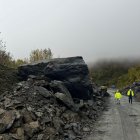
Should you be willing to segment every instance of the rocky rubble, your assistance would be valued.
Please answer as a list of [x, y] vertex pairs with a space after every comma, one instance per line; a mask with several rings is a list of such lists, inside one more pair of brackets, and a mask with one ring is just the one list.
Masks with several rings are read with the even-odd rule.
[[18, 83], [11, 92], [7, 91], [0, 95], [0, 140], [77, 140], [85, 138], [86, 136], [90, 134], [93, 124], [96, 120], [101, 112], [104, 108], [104, 99], [103, 95], [107, 95], [103, 91], [99, 91], [95, 84], [92, 84], [89, 78], [89, 74], [87, 66], [81, 57], [73, 57], [69, 58], [52, 59], [48, 61], [20, 66], [18, 70], [22, 80], [25, 80]]
[[48, 82], [45, 77], [35, 76], [29, 76], [28, 80], [18, 83], [15, 87], [13, 92], [6, 92], [0, 95], [0, 140], [78, 140], [89, 134], [91, 130], [91, 125], [98, 117], [100, 111], [104, 109], [104, 102], [102, 97], [96, 95], [96, 101], [90, 100], [85, 101], [78, 99], [74, 101], [69, 92], [62, 82], [54, 80], [55, 81]]

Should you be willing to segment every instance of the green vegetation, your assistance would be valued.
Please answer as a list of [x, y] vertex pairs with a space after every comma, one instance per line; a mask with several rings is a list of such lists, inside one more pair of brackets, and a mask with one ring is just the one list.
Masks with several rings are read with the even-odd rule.
[[2, 41], [4, 40], [0, 39], [0, 94], [8, 90], [13, 89], [11, 88], [15, 85], [14, 84], [18, 82], [17, 71], [17, 67], [20, 65], [36, 61], [46, 59], [50, 59], [54, 56], [53, 55], [50, 48], [46, 49], [42, 50], [43, 49], [38, 49], [31, 51], [29, 58], [25, 58], [24, 60], [20, 59], [14, 60], [12, 56], [9, 52], [6, 51], [6, 44]]
[[119, 77], [117, 84], [119, 87], [123, 87], [131, 84], [134, 82], [140, 81], [140, 66], [138, 65], [136, 66], [134, 66], [128, 69], [128, 73], [125, 74]]
[[9, 53], [11, 52], [7, 52], [6, 49], [6, 44], [1, 38], [0, 40], [0, 64], [11, 68], [15, 68], [15, 69], [20, 65], [32, 62], [39, 61], [37, 60], [51, 59], [53, 56], [53, 54], [50, 48], [46, 49], [40, 49], [32, 50], [28, 58], [24, 58], [24, 60], [20, 59], [14, 60], [11, 54]]
[[0, 94], [6, 91], [7, 90], [13, 89], [11, 88], [15, 85], [14, 84], [18, 82], [17, 71], [15, 69], [11, 68], [9, 68], [0, 64]]
[[35, 61], [47, 59], [47, 60], [52, 58], [53, 56], [53, 55], [50, 48], [46, 49], [42, 49], [44, 50], [40, 49], [41, 50], [38, 49], [31, 51], [30, 56], [30, 62], [35, 62]]
[[[140, 81], [140, 65], [139, 61], [135, 61], [131, 62], [127, 60], [122, 60], [124, 61], [100, 61], [93, 65], [94, 66], [89, 66], [90, 71], [90, 75], [92, 78], [93, 82], [94, 82], [101, 86], [103, 85], [108, 86], [115, 85], [119, 88], [129, 85], [136, 81]], [[0, 89], [3, 93], [3, 89], [1, 88], [8, 87], [6, 84], [6, 83], [10, 85], [11, 84], [10, 81], [17, 81], [16, 72], [16, 68], [20, 65], [32, 62], [39, 61], [37, 60], [51, 59], [53, 56], [53, 54], [50, 48], [46, 49], [40, 49], [32, 50], [28, 58], [23, 59], [25, 60], [20, 59], [14, 60], [9, 52], [6, 51], [6, 46], [4, 42], [0, 38], [0, 81], [1, 87]]]
[[24, 60], [20, 59], [14, 60], [9, 52], [6, 52], [6, 45], [2, 42], [4, 41], [0, 40], [0, 64], [11, 68], [15, 68], [16, 69], [19, 65], [26, 64], [31, 62], [35, 62], [35, 61], [47, 59], [47, 60], [52, 58], [53, 56], [52, 52], [50, 48], [46, 49], [42, 49], [44, 50], [40, 49], [32, 50], [30, 54], [29, 58], [25, 58]]
[[117, 82], [119, 77], [126, 73], [127, 73], [128, 69], [128, 67], [123, 64], [121, 63], [123, 62], [111, 61], [101, 61], [99, 62], [98, 62], [94, 65], [91, 67], [90, 68], [91, 78], [92, 76], [93, 81], [100, 85], [105, 85], [107, 86], [112, 85], [116, 85]]
[[98, 84], [99, 85], [104, 85], [108, 86], [115, 85], [119, 88], [121, 88], [125, 86], [129, 85], [136, 81], [140, 81], [140, 66], [138, 62], [139, 61], [131, 62], [131, 63], [128, 61], [102, 61], [98, 62], [94, 65], [91, 67], [90, 65], [90, 74], [94, 82]]
[[6, 46], [4, 42], [3, 43], [2, 39], [0, 39], [0, 64], [5, 65], [10, 65], [10, 64], [12, 60], [12, 58], [9, 52], [6, 52]]

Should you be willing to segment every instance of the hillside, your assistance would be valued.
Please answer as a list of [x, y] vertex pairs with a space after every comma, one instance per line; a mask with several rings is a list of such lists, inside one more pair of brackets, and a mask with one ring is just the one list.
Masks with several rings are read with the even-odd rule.
[[129, 68], [127, 73], [123, 75], [118, 78], [117, 85], [120, 87], [122, 87], [130, 85], [135, 82], [139, 82], [140, 80], [140, 65], [135, 65], [137, 66], [134, 66], [130, 68]]
[[92, 66], [90, 66], [90, 73], [93, 80], [94, 81], [99, 85], [108, 85], [106, 86], [116, 85], [117, 87], [121, 87], [126, 86], [133, 83], [135, 81], [139, 80], [140, 78], [140, 69], [139, 62], [137, 61], [133, 62], [127, 61], [101, 61], [99, 62], [98, 62]]
[[7, 90], [10, 90], [15, 83], [18, 82], [18, 78], [16, 72], [16, 70], [11, 68], [5, 67], [7, 66], [0, 65], [0, 94]]

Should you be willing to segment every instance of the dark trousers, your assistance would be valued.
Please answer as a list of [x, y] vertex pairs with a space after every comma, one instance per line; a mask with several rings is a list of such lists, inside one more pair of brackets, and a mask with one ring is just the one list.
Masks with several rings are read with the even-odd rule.
[[133, 104], [132, 103], [132, 98], [133, 97], [129, 96], [129, 103]]

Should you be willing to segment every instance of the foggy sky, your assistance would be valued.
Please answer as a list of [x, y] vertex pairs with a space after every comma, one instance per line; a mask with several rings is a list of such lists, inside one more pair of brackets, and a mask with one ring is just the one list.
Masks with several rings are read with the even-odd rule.
[[93, 61], [104, 58], [112, 58], [137, 57], [140, 55], [139, 51], [140, 51], [140, 0], [0, 0], [0, 26], [1, 38], [6, 42], [7, 50], [11, 52], [15, 58], [21, 58], [28, 57], [31, 50], [39, 48], [43, 49], [45, 48], [49, 48], [53, 51], [54, 57], [83, 56], [86, 62]]

